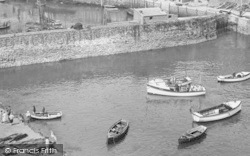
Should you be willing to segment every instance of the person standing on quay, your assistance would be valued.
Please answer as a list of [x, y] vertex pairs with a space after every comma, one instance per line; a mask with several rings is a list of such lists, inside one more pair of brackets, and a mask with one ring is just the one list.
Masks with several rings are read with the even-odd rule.
[[37, 107], [33, 106], [33, 112], [36, 113], [36, 108]]

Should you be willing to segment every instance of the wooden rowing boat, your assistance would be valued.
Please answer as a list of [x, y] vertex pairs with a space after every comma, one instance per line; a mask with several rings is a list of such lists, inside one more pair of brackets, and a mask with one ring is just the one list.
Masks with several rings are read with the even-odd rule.
[[226, 75], [220, 76], [217, 77], [218, 82], [237, 82], [246, 80], [250, 78], [250, 72], [237, 72], [239, 73], [234, 73], [230, 75]]
[[213, 107], [202, 110], [195, 112], [190, 109], [191, 114], [194, 121], [197, 122], [207, 122], [219, 120], [227, 118], [232, 116], [239, 112], [241, 109], [241, 101], [229, 101]]
[[0, 29], [6, 29], [10, 27], [10, 21], [6, 21], [8, 22], [4, 22], [4, 23], [0, 25]]
[[128, 131], [129, 127], [129, 122], [123, 119], [121, 119], [119, 120], [110, 127], [108, 131], [108, 135], [107, 140], [108, 144], [113, 143], [118, 141], [124, 137]]
[[204, 87], [200, 85], [194, 84], [192, 84], [191, 79], [188, 77], [183, 78], [185, 79], [177, 79], [173, 77], [174, 78], [168, 79], [165, 81], [162, 79], [158, 79], [150, 80], [147, 84], [147, 93], [157, 95], [172, 96], [187, 97], [192, 96], [196, 96], [205, 95], [206, 91]]
[[60, 111], [56, 112], [44, 112], [46, 113], [41, 112], [37, 112], [30, 115], [31, 118], [41, 120], [47, 120], [54, 119], [62, 117], [62, 112]]
[[205, 135], [205, 133], [207, 129], [208, 128], [202, 125], [199, 126], [194, 128], [193, 128], [189, 130], [181, 136], [178, 140], [178, 141], [180, 144], [185, 143], [187, 143], [198, 139]]

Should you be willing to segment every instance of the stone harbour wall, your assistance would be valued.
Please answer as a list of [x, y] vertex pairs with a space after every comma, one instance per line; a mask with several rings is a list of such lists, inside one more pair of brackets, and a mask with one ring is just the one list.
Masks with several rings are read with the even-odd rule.
[[[133, 8], [150, 7], [159, 7], [160, 3], [155, 2], [151, 0], [72, 0], [73, 2], [85, 4], [103, 5], [113, 5], [119, 7], [129, 7]], [[64, 1], [66, 0], [62, 0]]]
[[114, 54], [135, 52], [183, 45], [194, 44], [217, 38], [216, 29], [216, 16], [211, 16], [209, 17], [199, 17], [191, 19], [148, 24], [149, 25], [142, 25], [132, 24], [112, 26], [104, 26], [92, 27], [81, 30], [59, 30], [38, 32], [14, 34], [0, 36], [0, 68], [24, 65], [57, 61], [80, 58]]

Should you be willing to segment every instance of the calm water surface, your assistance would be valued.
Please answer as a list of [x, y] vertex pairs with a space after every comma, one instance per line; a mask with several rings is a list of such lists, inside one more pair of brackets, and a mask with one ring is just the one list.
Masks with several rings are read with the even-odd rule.
[[[195, 45], [186, 46], [128, 54], [124, 54], [83, 59], [78, 60], [10, 68], [0, 70], [0, 100], [5, 105], [10, 105], [16, 112], [21, 113], [31, 110], [34, 104], [40, 111], [43, 106], [48, 110], [62, 110], [64, 114], [61, 120], [47, 121], [36, 121], [32, 123], [33, 127], [41, 131], [53, 130], [59, 142], [64, 144], [64, 149], [72, 156], [86, 155], [97, 156], [115, 156], [119, 155], [128, 156], [186, 156], [215, 155], [226, 156], [249, 155], [250, 132], [250, 80], [238, 83], [224, 84], [217, 83], [216, 76], [220, 74], [226, 74], [241, 70], [250, 71], [250, 37], [228, 33], [215, 40]], [[216, 122], [204, 124], [208, 128], [206, 137], [194, 143], [179, 147], [177, 140], [180, 135], [197, 124], [193, 123], [189, 111], [190, 106], [197, 110], [213, 106], [225, 101], [239, 99], [243, 102], [242, 111], [231, 118]], [[149, 78], [164, 78], [175, 75], [184, 76], [186, 72], [196, 83], [201, 83], [207, 88], [207, 94], [201, 97], [185, 98], [166, 97], [147, 95], [145, 86]], [[116, 145], [106, 146], [107, 129], [120, 118], [124, 118], [130, 121], [130, 128], [127, 137]]]

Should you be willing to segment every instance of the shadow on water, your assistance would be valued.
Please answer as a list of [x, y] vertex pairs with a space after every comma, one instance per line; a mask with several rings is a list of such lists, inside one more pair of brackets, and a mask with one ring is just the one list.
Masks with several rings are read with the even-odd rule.
[[194, 101], [199, 100], [205, 99], [205, 96], [189, 97], [174, 97], [166, 96], [156, 95], [152, 95], [148, 94], [146, 97], [146, 103], [158, 104], [173, 103], [171, 102], [176, 103], [180, 102], [181, 103], [185, 103], [189, 104]]
[[188, 149], [192, 146], [197, 145], [195, 144], [199, 144], [204, 141], [207, 135], [208, 134], [205, 134], [200, 138], [191, 142], [179, 144], [178, 147], [178, 149]]

